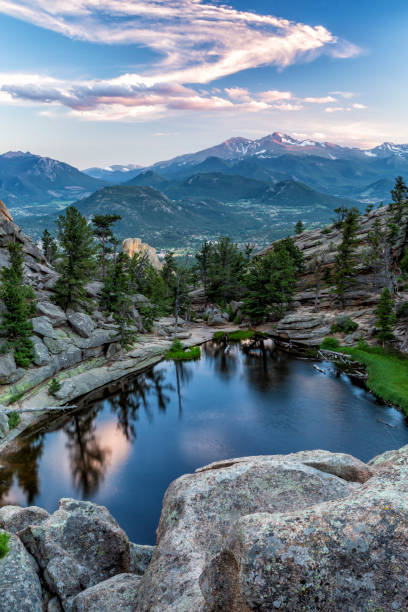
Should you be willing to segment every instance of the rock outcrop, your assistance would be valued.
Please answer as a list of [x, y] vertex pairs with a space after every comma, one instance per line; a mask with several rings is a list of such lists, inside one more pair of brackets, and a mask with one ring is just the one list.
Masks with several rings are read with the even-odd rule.
[[[358, 244], [356, 252], [357, 264], [357, 273], [345, 296], [345, 309], [341, 308], [336, 301], [332, 288], [326, 280], [332, 271], [338, 246], [342, 238], [342, 230], [334, 225], [328, 227], [304, 232], [294, 238], [295, 244], [302, 252], [304, 259], [304, 270], [298, 281], [291, 310], [278, 322], [273, 331], [276, 339], [286, 342], [294, 342], [313, 346], [320, 345], [325, 336], [332, 335], [330, 328], [337, 318], [346, 315], [359, 325], [353, 337], [350, 333], [344, 333], [340, 337], [342, 344], [355, 344], [358, 337], [362, 336], [367, 340], [371, 340], [375, 325], [374, 308], [384, 287], [368, 256], [368, 233], [372, 230], [375, 219], [379, 220], [381, 227], [385, 227], [388, 208], [383, 207], [359, 217], [359, 229], [356, 239]], [[400, 257], [404, 246], [400, 240], [396, 242], [393, 254], [396, 261]], [[402, 339], [405, 333], [405, 329], [397, 327], [396, 336]], [[320, 277], [320, 288], [317, 303], [316, 296], [317, 275]], [[266, 254], [273, 246], [273, 244], [260, 252], [260, 256]], [[406, 295], [402, 294], [398, 298], [402, 301], [406, 299]], [[319, 259], [319, 272], [317, 272], [316, 264]]]
[[144, 612], [268, 612], [275, 610], [316, 612], [386, 610], [407, 610], [408, 596], [408, 446], [395, 451], [388, 451], [365, 464], [349, 455], [318, 450], [286, 455], [246, 457], [216, 462], [176, 479], [166, 491], [155, 547], [132, 544], [105, 507], [63, 498], [53, 516], [38, 508], [5, 507], [0, 510], [0, 528], [9, 530], [11, 551], [0, 561], [0, 610], [15, 611], [111, 612], [117, 610]]
[[140, 238], [128, 238], [123, 241], [122, 245], [122, 249], [129, 257], [133, 257], [136, 254], [146, 254], [150, 263], [151, 263], [154, 268], [158, 269], [158, 270], [162, 268], [162, 264], [157, 255], [156, 249], [147, 244], [142, 242]]

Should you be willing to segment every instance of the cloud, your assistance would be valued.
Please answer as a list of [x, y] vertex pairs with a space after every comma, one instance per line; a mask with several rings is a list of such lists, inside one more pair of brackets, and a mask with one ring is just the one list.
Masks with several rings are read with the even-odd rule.
[[304, 98], [304, 101], [308, 103], [322, 104], [336, 102], [335, 98], [331, 96], [327, 96], [325, 97], [308, 97]]
[[327, 107], [324, 109], [326, 113], [345, 112], [349, 112], [355, 110], [360, 110], [368, 108], [362, 104], [356, 103], [352, 105], [347, 107]]
[[0, 75], [0, 102], [19, 101], [26, 103], [56, 105], [68, 108], [70, 113], [86, 118], [114, 120], [138, 120], [144, 113], [148, 117], [159, 115], [167, 110], [236, 111], [252, 112], [273, 109], [293, 111], [302, 108], [300, 103], [281, 103], [292, 98], [292, 93], [271, 90], [255, 94], [239, 87], [208, 91], [194, 88], [232, 74], [261, 66], [272, 65], [282, 68], [299, 61], [310, 61], [319, 55], [326, 54], [341, 58], [352, 57], [361, 51], [351, 43], [340, 39], [321, 25], [312, 26], [269, 15], [262, 15], [249, 11], [241, 11], [215, 1], [191, 0], [0, 0], [0, 12], [71, 38], [101, 44], [124, 44], [144, 46], [154, 51], [155, 56], [142, 75], [129, 73], [110, 79], [69, 82], [40, 75]]
[[71, 38], [106, 44], [132, 44], [143, 45], [156, 51], [161, 59], [151, 68], [150, 74], [161, 80], [195, 83], [206, 83], [238, 71], [264, 65], [275, 65], [284, 67], [302, 59], [311, 59], [322, 52], [337, 57], [351, 57], [359, 53], [358, 47], [337, 37], [321, 25], [313, 26], [267, 15], [262, 15], [249, 11], [240, 11], [228, 6], [196, 0], [97, 0], [0, 0], [0, 11]]
[[273, 102], [280, 100], [288, 100], [292, 98], [292, 94], [288, 91], [268, 90], [269, 91], [265, 91], [258, 94], [260, 99], [270, 103]]
[[352, 110], [350, 108], [340, 107], [327, 107], [323, 110], [327, 113], [332, 113], [344, 111], [348, 111]]
[[356, 95], [354, 92], [340, 91], [334, 91], [329, 93], [332, 94], [330, 95], [341, 97], [347, 99], [349, 99], [355, 96]]

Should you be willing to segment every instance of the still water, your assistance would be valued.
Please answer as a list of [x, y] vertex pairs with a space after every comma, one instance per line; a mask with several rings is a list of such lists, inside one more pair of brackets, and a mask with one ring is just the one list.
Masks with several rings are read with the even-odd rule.
[[328, 374], [317, 371], [312, 362], [299, 360], [272, 348], [267, 341], [254, 346], [249, 343], [227, 345], [210, 342], [203, 346], [201, 361], [180, 363], [162, 362], [153, 368], [85, 398], [79, 410], [47, 428], [20, 439], [17, 447], [0, 458], [0, 503], [36, 504], [54, 512], [60, 497], [85, 498], [107, 506], [133, 542], [154, 544], [164, 491], [173, 479], [215, 460], [246, 455], [286, 453], [317, 448], [350, 453], [363, 460], [368, 460], [380, 452], [408, 444], [408, 423], [399, 411], [381, 404], [362, 388], [351, 383], [346, 376], [336, 374], [331, 364], [319, 364]]

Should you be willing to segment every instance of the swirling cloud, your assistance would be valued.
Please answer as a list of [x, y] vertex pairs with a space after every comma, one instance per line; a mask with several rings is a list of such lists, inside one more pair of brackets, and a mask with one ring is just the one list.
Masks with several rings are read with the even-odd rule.
[[[281, 97], [282, 92], [264, 92], [263, 96], [255, 96], [239, 88], [230, 88], [221, 96], [198, 92], [192, 88], [241, 71], [268, 65], [274, 65], [282, 68], [299, 61], [308, 61], [324, 53], [340, 58], [351, 57], [359, 53], [358, 47], [337, 37], [321, 25], [312, 26], [272, 16], [237, 10], [229, 6], [196, 0], [0, 0], [0, 12], [72, 38], [107, 45], [123, 44], [144, 46], [154, 51], [155, 56], [143, 74], [123, 74], [114, 79], [68, 83], [60, 80], [27, 75], [25, 82], [20, 75], [1, 75], [3, 102], [9, 98], [34, 103], [58, 104], [70, 108], [72, 112], [90, 115], [94, 110], [99, 116], [109, 107], [116, 106], [115, 116], [131, 116], [140, 116], [143, 108], [146, 113], [158, 113], [159, 109], [230, 110], [239, 107], [244, 110], [262, 110], [279, 100], [290, 100], [291, 94]], [[301, 105], [286, 103], [286, 110], [297, 110]], [[276, 107], [284, 110], [285, 104]]]

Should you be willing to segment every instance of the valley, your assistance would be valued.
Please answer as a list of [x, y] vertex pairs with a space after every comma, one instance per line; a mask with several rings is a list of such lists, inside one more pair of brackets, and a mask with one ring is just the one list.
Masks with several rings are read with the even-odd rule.
[[304, 141], [276, 132], [258, 140], [234, 138], [208, 149], [144, 167], [133, 164], [89, 168], [82, 172], [64, 163], [22, 152], [10, 152], [0, 156], [0, 196], [9, 208], [14, 218], [33, 239], [38, 240], [45, 226], [54, 234], [56, 218], [67, 205], [74, 203], [87, 218], [113, 211], [123, 217], [116, 230], [120, 239], [137, 236], [158, 249], [172, 249], [184, 254], [192, 251], [204, 240], [215, 240], [218, 236], [228, 234], [241, 246], [250, 241], [259, 249], [274, 240], [292, 233], [294, 225], [300, 218], [307, 228], [312, 229], [331, 222], [334, 208], [354, 206], [362, 210], [369, 204], [387, 203], [395, 175], [407, 173], [408, 155], [406, 146], [387, 143], [369, 150], [338, 146], [328, 142]]

